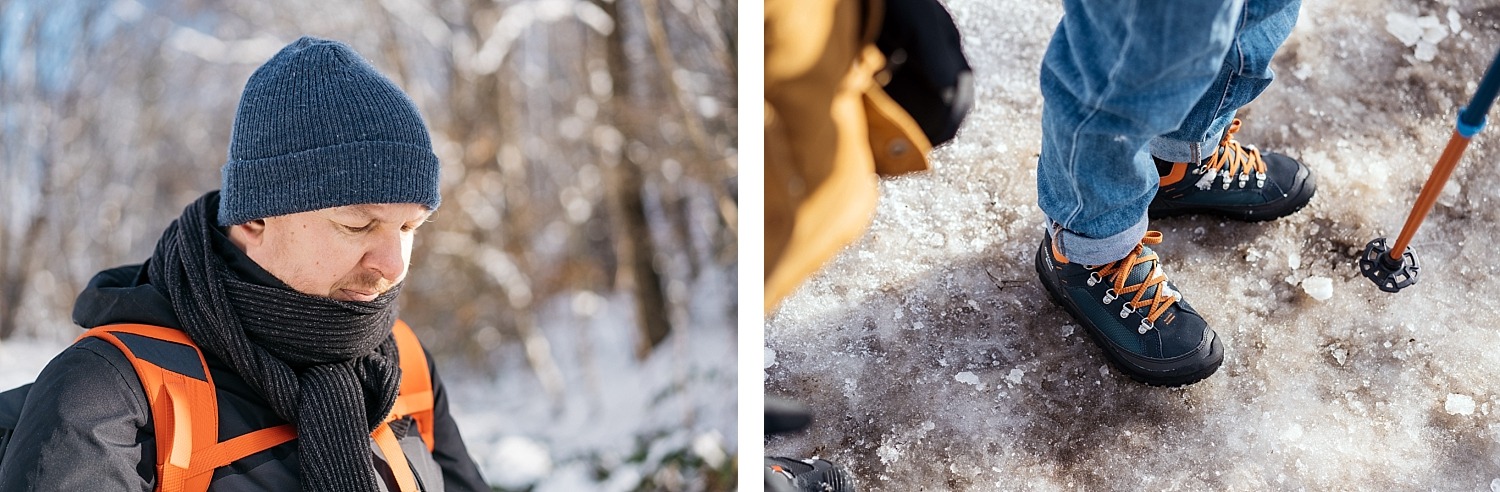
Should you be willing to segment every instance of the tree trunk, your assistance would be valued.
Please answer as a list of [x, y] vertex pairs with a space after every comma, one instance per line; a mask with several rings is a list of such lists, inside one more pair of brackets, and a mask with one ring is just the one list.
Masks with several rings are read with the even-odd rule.
[[615, 241], [621, 271], [618, 276], [625, 290], [632, 293], [635, 301], [637, 326], [639, 334], [636, 353], [639, 359], [645, 359], [671, 332], [668, 303], [662, 284], [662, 279], [654, 264], [656, 250], [647, 220], [643, 194], [645, 180], [641, 167], [627, 150], [632, 142], [640, 141], [640, 125], [630, 116], [638, 113], [632, 109], [630, 61], [626, 59], [625, 19], [617, 1], [596, 0], [596, 4], [612, 18], [615, 26], [606, 39], [606, 55], [612, 86], [608, 119], [621, 134], [617, 149], [606, 149], [602, 152], [608, 183], [606, 187], [611, 206]]

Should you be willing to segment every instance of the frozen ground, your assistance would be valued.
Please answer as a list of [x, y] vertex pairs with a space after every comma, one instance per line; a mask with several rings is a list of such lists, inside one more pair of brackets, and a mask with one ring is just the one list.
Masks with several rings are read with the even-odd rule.
[[1054, 2], [955, 0], [948, 2], [959, 23], [978, 82], [978, 105], [954, 143], [935, 152], [936, 172], [886, 181], [872, 230], [766, 320], [766, 392], [812, 403], [818, 419], [807, 433], [767, 439], [768, 455], [817, 455], [849, 465], [868, 490], [1431, 490], [1500, 491], [1500, 282], [1495, 260], [1500, 257], [1500, 135], [1493, 129], [1478, 136], [1414, 243], [1424, 261], [1423, 282], [1399, 294], [1382, 293], [1355, 271], [1356, 252], [1376, 236], [1394, 237], [1452, 128], [1452, 121], [1500, 44], [1500, 4], [1492, 2], [1307, 1], [1298, 27], [1276, 60], [1279, 81], [1241, 114], [1247, 121], [1240, 140], [1303, 158], [1318, 175], [1320, 190], [1308, 209], [1273, 223], [1245, 224], [1195, 217], [1158, 221], [1166, 270], [1227, 343], [1226, 361], [1216, 376], [1185, 389], [1142, 387], [1117, 373], [1069, 316], [1046, 301], [1030, 264], [1044, 218], [1035, 205], [1035, 158], [1039, 143], [1040, 98], [1035, 80], [1042, 51], [1062, 9]]
[[[491, 355], [499, 367], [492, 372], [482, 372], [452, 361], [439, 362], [455, 416], [469, 448], [490, 483], [506, 490], [528, 490], [532, 492], [630, 492], [643, 483], [655, 484], [651, 490], [704, 490], [699, 464], [722, 470], [737, 452], [735, 387], [736, 343], [726, 304], [734, 295], [717, 286], [732, 284], [721, 271], [712, 271], [696, 284], [697, 302], [688, 314], [693, 326], [681, 327], [645, 362], [635, 362], [629, 298], [605, 298], [586, 293], [560, 297], [544, 304], [538, 315], [566, 390], [556, 399], [549, 398], [517, 345], [512, 344]], [[0, 391], [28, 383], [80, 330], [58, 325], [55, 337], [20, 339], [0, 343]]]

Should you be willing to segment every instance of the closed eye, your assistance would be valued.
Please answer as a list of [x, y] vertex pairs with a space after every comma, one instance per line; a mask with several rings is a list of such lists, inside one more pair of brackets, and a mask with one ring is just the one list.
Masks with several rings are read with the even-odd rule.
[[402, 225], [401, 230], [403, 232], [411, 232], [415, 230], [427, 222], [431, 222], [430, 218], [408, 223]]
[[351, 226], [340, 224], [340, 226], [350, 233], [362, 233], [368, 231], [372, 228], [374, 223], [372, 222], [359, 227]]

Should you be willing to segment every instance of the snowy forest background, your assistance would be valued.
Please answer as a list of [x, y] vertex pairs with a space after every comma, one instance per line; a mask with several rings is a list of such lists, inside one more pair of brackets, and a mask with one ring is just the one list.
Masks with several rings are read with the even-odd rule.
[[853, 469], [864, 491], [1122, 490], [1386, 490], [1500, 491], [1500, 249], [1500, 134], [1493, 123], [1475, 139], [1413, 244], [1423, 261], [1422, 282], [1398, 294], [1383, 293], [1356, 271], [1355, 259], [1369, 240], [1396, 235], [1482, 73], [1500, 47], [1500, 3], [1493, 0], [1306, 0], [1297, 27], [1273, 63], [1279, 80], [1244, 110], [1240, 141], [1301, 158], [1316, 172], [1320, 189], [1306, 210], [1282, 220], [1254, 225], [1195, 216], [1152, 222], [1166, 240], [1156, 248], [1167, 274], [1224, 339], [1227, 355], [1217, 375], [1179, 390], [1145, 387], [1117, 373], [1069, 315], [1047, 301], [1031, 264], [1045, 220], [1036, 205], [1035, 174], [1042, 104], [1037, 83], [1041, 55], [1062, 12], [1060, 2], [954, 0], [946, 2], [955, 17], [976, 76], [977, 104], [954, 142], [934, 152], [934, 172], [882, 181], [879, 207], [869, 232], [788, 299], [766, 322], [765, 392], [812, 404], [816, 420], [805, 433], [766, 439], [768, 455], [824, 457]]
[[194, 198], [217, 187], [239, 92], [252, 71], [287, 43], [306, 33], [349, 43], [412, 96], [427, 120], [443, 167], [444, 205], [417, 240], [401, 312], [439, 359], [470, 449], [497, 490], [722, 490], [732, 487], [736, 455], [734, 314], [737, 308], [737, 0], [351, 0], [308, 2], [284, 0], [0, 0], [0, 390], [24, 384], [80, 331], [68, 319], [74, 296], [97, 270], [147, 259], [161, 231]]

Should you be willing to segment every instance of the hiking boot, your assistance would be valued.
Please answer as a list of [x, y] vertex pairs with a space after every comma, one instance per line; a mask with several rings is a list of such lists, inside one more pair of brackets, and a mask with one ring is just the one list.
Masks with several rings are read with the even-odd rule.
[[1159, 189], [1149, 207], [1149, 218], [1158, 218], [1189, 214], [1211, 214], [1246, 221], [1264, 221], [1287, 216], [1301, 209], [1310, 201], [1316, 190], [1316, 181], [1307, 166], [1292, 158], [1274, 153], [1263, 153], [1253, 145], [1242, 145], [1233, 138], [1242, 122], [1235, 118], [1212, 154], [1198, 163], [1175, 163], [1153, 157], [1161, 176]]
[[779, 486], [783, 483], [791, 485], [789, 490], [811, 492], [856, 492], [857, 489], [850, 475], [840, 466], [826, 460], [818, 459], [797, 460], [783, 457], [765, 457], [765, 463], [768, 469], [767, 478], [767, 491], [788, 488]]
[[1213, 374], [1222, 362], [1223, 349], [1215, 333], [1187, 302], [1160, 269], [1158, 255], [1145, 245], [1160, 243], [1161, 233], [1151, 230], [1126, 258], [1104, 265], [1071, 264], [1054, 244], [1053, 234], [1046, 234], [1037, 252], [1035, 265], [1042, 284], [1054, 303], [1062, 307], [1082, 325], [1115, 366], [1135, 380], [1152, 385], [1177, 386], [1194, 383]]

